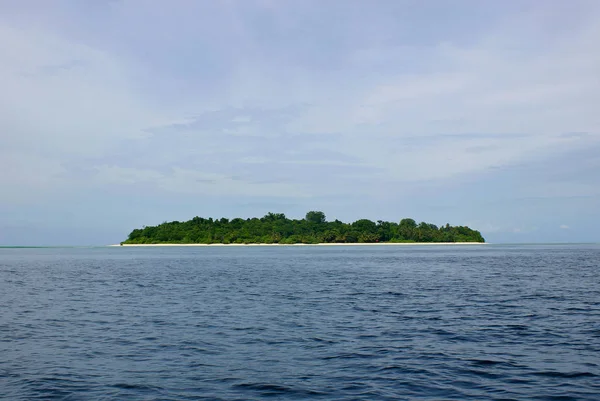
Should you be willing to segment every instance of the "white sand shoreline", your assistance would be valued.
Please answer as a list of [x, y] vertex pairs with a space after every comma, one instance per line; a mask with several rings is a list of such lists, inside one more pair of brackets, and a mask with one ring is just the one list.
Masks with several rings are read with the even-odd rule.
[[422, 242], [414, 243], [392, 243], [386, 242], [384, 243], [329, 243], [307, 244], [261, 244], [257, 243], [247, 244], [168, 244], [121, 244], [108, 245], [112, 247], [193, 247], [275, 247], [298, 246], [420, 246], [459, 245], [487, 245], [490, 243], [472, 242], [438, 242], [426, 243]]

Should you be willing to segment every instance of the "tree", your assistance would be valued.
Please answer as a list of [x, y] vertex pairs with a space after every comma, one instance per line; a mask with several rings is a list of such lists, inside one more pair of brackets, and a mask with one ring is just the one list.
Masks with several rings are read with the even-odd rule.
[[354, 231], [350, 231], [346, 233], [345, 238], [345, 242], [348, 243], [357, 243], [360, 235], [358, 232]]
[[400, 221], [398, 230], [398, 234], [401, 239], [406, 240], [414, 240], [418, 241], [420, 236], [419, 236], [416, 223], [413, 219], [409, 218], [405, 218]]
[[188, 243], [280, 243], [284, 244], [301, 243], [311, 244], [319, 242], [332, 243], [330, 242], [345, 243], [388, 241], [447, 242], [481, 242], [485, 241], [479, 232], [465, 226], [451, 226], [447, 224], [439, 228], [433, 224], [423, 222], [417, 225], [413, 219], [402, 219], [399, 224], [380, 220], [376, 223], [367, 219], [360, 219], [352, 223], [345, 223], [338, 220], [327, 223], [324, 212], [310, 211], [303, 220], [289, 219], [282, 213], [269, 213], [261, 218], [235, 218], [231, 220], [224, 218], [219, 219], [195, 217], [185, 222], [164, 222], [156, 226], [144, 226], [140, 229], [134, 229], [123, 244]]
[[325, 215], [323, 212], [319, 211], [310, 211], [306, 214], [305, 219], [307, 221], [316, 224], [320, 224], [325, 223], [326, 219]]
[[326, 231], [320, 236], [321, 242], [326, 243], [332, 243], [337, 241], [335, 240], [339, 237], [339, 233], [337, 230], [333, 229], [334, 230], [328, 230]]
[[376, 223], [370, 220], [366, 219], [361, 219], [352, 223], [352, 228], [357, 231], [372, 233], [376, 233], [377, 231], [377, 227]]
[[404, 218], [406, 219], [402, 219], [399, 224], [401, 228], [412, 228], [410, 229], [417, 227], [415, 220], [410, 218]]

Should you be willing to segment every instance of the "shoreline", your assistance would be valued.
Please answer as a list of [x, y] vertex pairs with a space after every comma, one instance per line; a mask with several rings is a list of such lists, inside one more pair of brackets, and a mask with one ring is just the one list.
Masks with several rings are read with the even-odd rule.
[[210, 244], [157, 244], [121, 244], [107, 245], [110, 247], [276, 247], [299, 246], [381, 246], [429, 246], [452, 245], [487, 245], [490, 243], [474, 242], [434, 242], [428, 243], [424, 242], [406, 243], [398, 243], [385, 242], [381, 243], [329, 243], [307, 244], [300, 243], [296, 244], [280, 244], [276, 243], [270, 244], [255, 243], [247, 244], [224, 244], [220, 243]]

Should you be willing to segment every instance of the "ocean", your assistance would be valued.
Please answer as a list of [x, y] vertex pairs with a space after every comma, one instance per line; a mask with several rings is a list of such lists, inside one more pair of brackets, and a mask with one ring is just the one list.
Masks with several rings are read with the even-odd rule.
[[463, 246], [264, 247], [132, 248], [119, 247], [75, 248], [0, 249], [0, 400], [256, 400], [268, 398], [287, 400], [600, 400], [600, 245], [473, 245]]

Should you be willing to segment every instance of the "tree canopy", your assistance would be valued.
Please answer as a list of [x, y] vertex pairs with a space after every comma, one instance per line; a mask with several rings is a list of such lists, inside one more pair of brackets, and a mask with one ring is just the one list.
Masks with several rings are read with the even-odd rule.
[[405, 242], [485, 242], [480, 232], [465, 226], [452, 226], [448, 224], [439, 227], [433, 224], [422, 222], [418, 224], [412, 219], [403, 219], [398, 223], [380, 220], [376, 222], [366, 219], [360, 219], [352, 223], [345, 223], [338, 220], [330, 222], [326, 221], [325, 214], [319, 211], [309, 211], [303, 219], [288, 219], [283, 213], [269, 213], [261, 218], [235, 218], [231, 220], [224, 218], [219, 219], [195, 217], [186, 222], [172, 221], [153, 226], [146, 226], [140, 229], [134, 229], [123, 244], [158, 244], [162, 243], [183, 244], [207, 244], [220, 243], [224, 244], [271, 243], [287, 244], [348, 243]]

